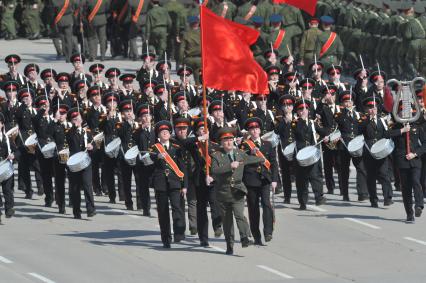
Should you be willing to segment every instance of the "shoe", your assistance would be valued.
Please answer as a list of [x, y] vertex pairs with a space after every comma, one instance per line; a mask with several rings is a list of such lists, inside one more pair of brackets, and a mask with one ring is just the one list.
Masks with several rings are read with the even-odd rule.
[[322, 205], [326, 203], [326, 198], [322, 197], [320, 198], [316, 201], [316, 206], [318, 206]]
[[290, 198], [285, 198], [284, 200], [284, 204], [290, 204], [291, 203]]
[[143, 216], [145, 216], [150, 217], [151, 215], [150, 210], [143, 210]]
[[6, 218], [10, 218], [15, 214], [15, 210], [12, 208], [8, 210], [7, 209], [5, 213], [6, 217]]
[[94, 62], [94, 58], [93, 57], [89, 57], [88, 61], [90, 62]]
[[254, 245], [260, 246], [264, 246], [264, 244], [262, 242], [261, 238], [258, 238], [254, 240]]
[[81, 214], [76, 214], [75, 216], [74, 214], [74, 219], [82, 219]]
[[214, 232], [214, 234], [215, 238], [218, 238], [222, 236], [223, 232], [223, 231], [222, 227], [217, 228]]
[[190, 235], [192, 235], [192, 236], [197, 234], [198, 231], [196, 230], [198, 229], [193, 227], [189, 229], [190, 231]]
[[126, 210], [134, 211], [132, 210], [134, 210], [133, 205], [126, 205]]
[[394, 203], [392, 199], [389, 199], [384, 201], [384, 206], [389, 206], [393, 204]]
[[326, 194], [334, 194], [334, 190], [328, 190]]
[[32, 192], [31, 194], [27, 194], [25, 195], [25, 199], [32, 199]]
[[377, 202], [372, 202], [371, 205], [371, 207], [376, 208], [378, 208], [379, 207]]
[[249, 247], [248, 246], [253, 244], [253, 241], [250, 240], [246, 237], [245, 237], [241, 239], [241, 244], [243, 248]]
[[65, 207], [60, 207], [59, 210], [59, 214], [65, 214], [66, 212]]
[[407, 224], [411, 224], [415, 222], [415, 219], [413, 215], [408, 215], [410, 216], [407, 216], [406, 222]]
[[272, 239], [272, 235], [265, 235], [264, 238], [265, 236], [265, 241], [268, 242], [270, 242]]
[[141, 204], [137, 204], [137, 208], [135, 208], [139, 211], [143, 209], [142, 208]]
[[45, 207], [52, 207], [52, 202], [46, 202], [45, 205]]
[[363, 195], [359, 195], [358, 197], [358, 201], [361, 202], [362, 202], [368, 199], [367, 198], [367, 197]]
[[234, 253], [233, 249], [233, 245], [229, 244], [227, 244], [226, 256], [227, 255], [233, 255]]
[[95, 210], [94, 211], [88, 212], [87, 215], [88, 217], [92, 217], [96, 215], [97, 214]]
[[101, 56], [100, 60], [101, 62], [105, 61], [105, 57], [103, 56]]
[[115, 199], [110, 199], [109, 202], [111, 204], [116, 204], [116, 203]]
[[171, 245], [169, 241], [165, 241], [167, 242], [163, 242], [163, 248], [165, 248], [170, 249], [171, 247]]
[[299, 208], [301, 210], [306, 210], [307, 209], [306, 204], [301, 204]]
[[175, 234], [174, 237], [174, 241], [175, 243], [179, 243], [183, 240], [185, 239], [185, 235], [179, 234]]
[[343, 201], [345, 201], [349, 202], [350, 201], [349, 196], [343, 196]]
[[2, 225], [1, 214], [0, 215], [0, 225]]
[[416, 207], [415, 210], [415, 217], [420, 217], [422, 213], [422, 208], [420, 207]]
[[201, 241], [200, 244], [200, 246], [205, 248], [209, 247], [209, 245], [208, 241]]
[[40, 190], [38, 190], [37, 194], [38, 196], [42, 196], [44, 194], [44, 190], [42, 189]]
[[96, 191], [96, 196], [102, 196], [102, 194], [99, 190], [97, 193]]

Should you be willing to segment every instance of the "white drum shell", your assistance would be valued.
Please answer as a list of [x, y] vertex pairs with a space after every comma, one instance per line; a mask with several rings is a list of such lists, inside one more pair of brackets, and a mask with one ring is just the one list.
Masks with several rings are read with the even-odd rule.
[[273, 148], [274, 148], [278, 145], [280, 140], [278, 135], [273, 131], [270, 131], [262, 136], [261, 139], [265, 141], [271, 142]]
[[71, 156], [67, 162], [67, 165], [70, 171], [73, 172], [77, 172], [81, 171], [85, 169], [91, 164], [91, 160], [87, 152], [78, 152]]
[[5, 161], [0, 162], [0, 183], [8, 179], [13, 176], [14, 172], [14, 170], [12, 162], [8, 160], [3, 160]]
[[48, 143], [42, 147], [41, 152], [43, 154], [44, 158], [48, 159], [49, 158], [53, 158], [54, 156], [56, 147], [56, 143], [55, 142], [51, 142], [49, 143]]
[[321, 156], [320, 151], [316, 146], [308, 146], [297, 152], [296, 158], [300, 166], [305, 167], [310, 166], [314, 164], [318, 161], [319, 161]]
[[292, 161], [294, 159], [294, 155], [296, 146], [296, 142], [295, 142], [288, 144], [283, 150], [282, 148], [282, 152], [284, 156], [288, 161]]
[[137, 162], [137, 158], [139, 154], [139, 150], [138, 146], [133, 146], [133, 147], [127, 150], [124, 157], [126, 162], [131, 166], [135, 166]]
[[390, 139], [382, 139], [373, 144], [370, 150], [371, 154], [374, 158], [378, 160], [383, 159], [390, 155], [393, 151], [395, 146], [393, 141]]
[[[70, 153], [69, 148], [65, 148], [58, 152], [59, 162], [59, 163], [64, 164], [66, 164], [69, 159], [69, 155]], [[63, 156], [66, 156], [66, 158], [63, 158]]]
[[117, 158], [118, 155], [120, 150], [121, 143], [121, 139], [118, 137], [117, 137], [109, 143], [108, 144], [105, 148], [105, 152], [108, 157], [113, 158]]
[[329, 140], [332, 142], [337, 140], [341, 138], [341, 134], [340, 130], [337, 130], [335, 131], [331, 134], [329, 136]]
[[365, 145], [364, 136], [362, 135], [358, 135], [358, 136], [354, 138], [348, 143], [347, 147], [349, 154], [353, 157], [361, 157], [363, 153], [364, 143]]
[[25, 141], [24, 145], [28, 147], [29, 146], [33, 146], [37, 144], [37, 134], [35, 133], [31, 135], [25, 140]]

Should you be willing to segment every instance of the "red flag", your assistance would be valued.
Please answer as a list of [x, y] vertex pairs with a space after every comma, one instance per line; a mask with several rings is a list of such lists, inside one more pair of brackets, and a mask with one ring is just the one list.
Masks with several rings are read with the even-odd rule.
[[231, 21], [218, 16], [205, 7], [201, 6], [202, 63], [203, 67], [202, 75], [205, 86], [221, 90], [239, 90], [254, 93], [268, 93], [268, 81], [266, 73], [258, 63], [254, 60], [253, 55], [250, 49], [250, 45], [254, 44], [259, 36], [259, 32], [243, 25], [235, 23]]
[[315, 14], [316, 7], [317, 3], [317, 0], [273, 0], [273, 3], [276, 4], [285, 3], [303, 10], [312, 16], [316, 15]]

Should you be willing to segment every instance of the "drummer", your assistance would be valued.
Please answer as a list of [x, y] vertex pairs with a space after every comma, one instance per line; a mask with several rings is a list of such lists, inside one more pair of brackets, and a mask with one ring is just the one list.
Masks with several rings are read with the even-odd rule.
[[[92, 183], [92, 169], [90, 164], [89, 166], [82, 170], [77, 172], [69, 172], [70, 182], [71, 200], [73, 208], [74, 219], [81, 219], [81, 211], [80, 207], [81, 201], [81, 189], [83, 189], [85, 197], [87, 213], [87, 217], [93, 217], [96, 213], [93, 194]], [[73, 108], [68, 111], [67, 116], [68, 120], [72, 122], [72, 127], [66, 134], [66, 141], [69, 146], [70, 152], [70, 156], [77, 153], [87, 151], [91, 152], [94, 148], [91, 142], [93, 138], [90, 132], [82, 128], [82, 118], [78, 108]]]
[[[384, 205], [387, 206], [393, 204], [392, 197], [392, 190], [389, 172], [389, 158], [387, 157], [378, 160], [373, 157], [369, 151], [368, 153], [364, 154], [364, 161], [367, 171], [367, 185], [370, 198], [371, 206], [377, 209], [378, 205], [378, 200], [376, 184], [377, 179], [381, 183], [384, 197]], [[388, 126], [386, 120], [378, 115], [378, 106], [383, 104], [383, 100], [378, 96], [373, 95], [363, 100], [364, 109], [367, 111], [367, 116], [363, 117], [363, 121], [361, 123], [361, 130], [364, 136], [367, 148], [371, 148], [378, 140], [385, 138], [389, 138]]]
[[2, 89], [5, 93], [7, 100], [7, 101], [2, 102], [0, 105], [0, 109], [3, 114], [4, 114], [5, 118], [5, 130], [7, 131], [16, 126], [17, 125], [16, 116], [16, 112], [20, 104], [18, 101], [17, 96], [17, 90], [19, 89], [19, 85], [18, 82], [14, 81], [7, 81], [9, 82], [5, 82], [2, 86]]
[[[66, 134], [68, 130], [72, 127], [72, 124], [66, 120], [67, 114], [69, 108], [67, 104], [62, 104], [58, 106], [54, 104], [52, 108], [52, 113], [54, 113], [55, 120], [53, 136], [53, 139], [56, 144], [58, 154], [55, 158], [54, 162], [55, 170], [54, 179], [55, 177], [55, 184], [56, 202], [58, 206], [60, 214], [65, 214], [65, 180], [67, 173], [67, 168], [65, 162], [68, 160], [62, 159], [64, 157], [60, 156], [61, 150], [68, 149], [68, 145], [66, 142]], [[68, 152], [68, 158], [69, 156], [69, 150]]]
[[360, 157], [352, 157], [347, 150], [347, 146], [351, 140], [360, 135], [361, 133], [359, 126], [361, 119], [361, 114], [354, 109], [354, 95], [349, 89], [340, 93], [339, 98], [340, 106], [342, 107], [342, 111], [338, 113], [335, 113], [335, 119], [342, 136], [343, 142], [339, 142], [337, 145], [338, 152], [337, 159], [337, 165], [340, 169], [339, 180], [339, 187], [342, 192], [344, 202], [345, 201], [349, 201], [349, 195], [348, 191], [349, 183], [350, 165], [351, 159], [356, 169], [356, 185], [358, 196], [358, 201], [363, 201], [368, 198], [366, 170], [362, 156]]
[[[14, 144], [5, 134], [5, 119], [4, 115], [0, 111], [0, 160], [3, 161], [7, 159], [12, 163], [14, 159], [14, 154], [15, 148]], [[13, 169], [12, 172], [12, 176], [5, 180], [1, 184], [2, 188], [2, 192], [4, 196], [4, 202], [5, 212], [6, 218], [10, 218], [15, 214], [14, 207], [14, 180]], [[1, 216], [2, 214], [1, 209], [3, 206], [3, 199], [0, 193], [0, 225], [1, 223]]]
[[[135, 120], [134, 107], [132, 98], [121, 101], [119, 108], [122, 116], [123, 117], [123, 121], [117, 132], [118, 136], [121, 140], [121, 146], [124, 154], [125, 153], [134, 146], [136, 146], [136, 138], [140, 129], [139, 124]], [[139, 178], [138, 173], [136, 169], [137, 167], [129, 165], [124, 158], [123, 155], [119, 160], [122, 176], [122, 180], [124, 193], [124, 197], [125, 205], [127, 210], [132, 210], [134, 209], [133, 205], [131, 187], [132, 174], [134, 175], [136, 182], [136, 186], [140, 185], [139, 184]]]
[[[315, 198], [316, 205], [320, 205], [325, 204], [326, 200], [323, 194], [323, 183], [320, 160], [311, 165], [305, 167], [297, 163], [296, 168], [296, 181], [297, 195], [301, 210], [306, 210], [306, 206], [308, 201], [308, 187], [310, 182]], [[296, 147], [298, 152], [308, 146], [315, 146], [318, 141], [317, 138], [317, 131], [320, 135], [324, 135], [324, 129], [319, 127], [313, 120], [309, 119], [309, 110], [311, 106], [311, 102], [307, 100], [300, 100], [295, 103], [296, 112], [299, 117], [296, 123], [292, 124], [295, 133]]]
[[263, 121], [256, 117], [253, 117], [246, 120], [244, 128], [249, 133], [250, 137], [242, 142], [241, 149], [249, 155], [253, 155], [266, 159], [263, 163], [244, 166], [243, 182], [247, 188], [247, 199], [251, 233], [253, 235], [255, 245], [262, 245], [261, 235], [259, 227], [260, 223], [260, 218], [259, 199], [262, 205], [263, 219], [263, 232], [265, 241], [268, 242], [272, 240], [273, 224], [273, 210], [270, 197], [271, 189], [274, 194], [277, 185], [278, 177], [278, 167], [275, 149], [269, 141], [262, 141], [260, 135]]

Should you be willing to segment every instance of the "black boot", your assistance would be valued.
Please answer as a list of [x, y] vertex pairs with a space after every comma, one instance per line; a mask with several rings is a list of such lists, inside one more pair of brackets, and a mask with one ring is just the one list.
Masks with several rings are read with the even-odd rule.
[[233, 253], [233, 244], [229, 243], [227, 243], [227, 247], [226, 254], [229, 255], [233, 255], [234, 251]]

